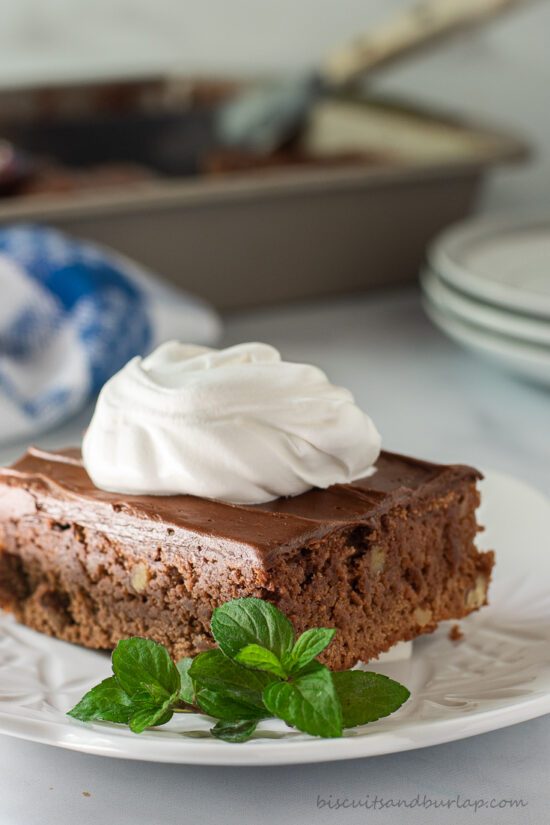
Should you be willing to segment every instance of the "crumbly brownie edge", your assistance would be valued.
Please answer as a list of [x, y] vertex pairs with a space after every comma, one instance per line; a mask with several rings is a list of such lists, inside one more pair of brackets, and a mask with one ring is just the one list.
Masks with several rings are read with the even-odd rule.
[[480, 501], [474, 480], [464, 478], [440, 495], [427, 498], [418, 497], [371, 519], [368, 524], [342, 531], [327, 542], [313, 543], [299, 553], [280, 556], [268, 582], [269, 598], [291, 617], [299, 633], [312, 626], [338, 627], [338, 632], [322, 660], [333, 669], [350, 668], [357, 660], [370, 661], [399, 641], [408, 641], [423, 633], [432, 632], [442, 620], [462, 618], [487, 603], [487, 591], [494, 562], [493, 551], [479, 552], [473, 542], [479, 529], [474, 513]]
[[439, 496], [417, 497], [372, 518], [364, 525], [342, 528], [299, 549], [278, 555], [268, 570], [253, 565], [242, 568], [221, 563], [219, 556], [207, 552], [190, 554], [144, 542], [130, 545], [78, 524], [64, 524], [40, 514], [4, 522], [5, 538], [0, 543], [0, 606], [13, 611], [19, 620], [35, 629], [63, 639], [96, 648], [113, 648], [119, 639], [134, 635], [150, 637], [166, 645], [175, 658], [194, 654], [214, 645], [208, 628], [213, 608], [233, 598], [250, 595], [266, 598], [278, 605], [293, 621], [298, 632], [312, 626], [337, 627], [339, 632], [322, 659], [334, 669], [350, 667], [359, 659], [367, 661], [396, 643], [433, 630], [441, 620], [461, 618], [484, 604], [493, 561], [492, 553], [479, 554], [473, 542], [477, 529], [475, 511], [479, 498], [473, 480], [464, 478]]
[[212, 611], [219, 604], [244, 595], [262, 596], [265, 577], [262, 571], [251, 566], [244, 568], [221, 563], [219, 557], [198, 548], [196, 553], [181, 552], [146, 541], [133, 543], [117, 540], [91, 528], [76, 524], [65, 524], [44, 516], [36, 516], [3, 522], [4, 538], [0, 540], [0, 607], [14, 613], [17, 619], [32, 628], [64, 640], [95, 648], [112, 649], [119, 639], [135, 636], [148, 637], [165, 644], [175, 658], [194, 654], [214, 646], [209, 627]]

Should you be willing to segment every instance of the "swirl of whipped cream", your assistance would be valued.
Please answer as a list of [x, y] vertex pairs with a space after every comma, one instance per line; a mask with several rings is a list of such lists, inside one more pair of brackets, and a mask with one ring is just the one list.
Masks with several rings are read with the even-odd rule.
[[135, 357], [103, 386], [90, 426], [83, 440], [83, 461], [93, 483], [102, 489], [124, 493], [157, 495], [188, 494], [242, 504], [258, 504], [283, 496], [295, 496], [311, 488], [349, 482], [369, 474], [380, 450], [380, 437], [371, 419], [357, 407], [350, 391], [331, 385], [323, 371], [314, 366], [282, 361], [278, 350], [263, 343], [247, 343], [220, 350], [168, 341], [146, 358]]

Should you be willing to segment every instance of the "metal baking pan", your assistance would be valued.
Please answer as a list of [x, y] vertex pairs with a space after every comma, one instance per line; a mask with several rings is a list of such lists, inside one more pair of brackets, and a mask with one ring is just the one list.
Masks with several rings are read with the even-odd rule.
[[[284, 162], [264, 168], [248, 168], [238, 163], [233, 171], [191, 175], [191, 170], [159, 168], [151, 177], [103, 188], [15, 197], [0, 200], [0, 223], [27, 221], [46, 223], [110, 246], [152, 268], [156, 273], [212, 301], [220, 309], [233, 309], [344, 292], [403, 282], [415, 278], [428, 241], [444, 226], [469, 214], [485, 175], [494, 165], [527, 157], [526, 144], [514, 137], [389, 100], [334, 99], [319, 105], [300, 140], [299, 150], [308, 162]], [[70, 100], [42, 93], [37, 106], [19, 94], [0, 100], [0, 134], [19, 139], [46, 140], [59, 128], [60, 111]], [[129, 97], [99, 96], [94, 108], [81, 93], [73, 96], [84, 125], [88, 116], [98, 123], [98, 104], [108, 129], [113, 118], [120, 136], [122, 111]], [[182, 93], [171, 93], [160, 83], [145, 85], [140, 101], [150, 117], [171, 120], [167, 107], [181, 106]], [[174, 145], [163, 130], [147, 121], [145, 133], [153, 145], [160, 134], [162, 146]], [[202, 100], [212, 102], [224, 87], [211, 82]], [[154, 169], [156, 145], [146, 148]], [[148, 163], [144, 149], [139, 162]]]

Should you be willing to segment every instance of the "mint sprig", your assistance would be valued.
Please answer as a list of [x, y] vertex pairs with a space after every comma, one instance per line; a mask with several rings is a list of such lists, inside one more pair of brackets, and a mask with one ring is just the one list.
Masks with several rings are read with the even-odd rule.
[[320, 628], [311, 628], [300, 635], [288, 657], [285, 663], [289, 669], [290, 673], [295, 674], [299, 673], [301, 669], [318, 656], [330, 643], [336, 632], [336, 629]]
[[318, 662], [312, 662], [301, 674], [291, 680], [272, 683], [264, 690], [263, 697], [266, 707], [274, 714], [289, 724], [309, 734], [327, 737], [341, 737], [343, 728], [342, 712], [335, 690], [330, 670]]
[[130, 698], [138, 698], [148, 701], [149, 697], [152, 705], [163, 705], [168, 699], [174, 700], [178, 695], [181, 688], [181, 679], [178, 669], [171, 659], [165, 647], [151, 640], [144, 639], [138, 644], [132, 638], [119, 641], [112, 655], [112, 661], [113, 671], [119, 684]]
[[272, 604], [261, 599], [249, 597], [227, 602], [214, 610], [211, 621], [211, 631], [221, 651], [230, 658], [234, 658], [246, 645], [256, 644], [270, 651], [281, 661], [292, 649], [295, 639], [294, 629], [289, 619]]
[[179, 697], [182, 702], [192, 704], [194, 700], [194, 688], [193, 681], [189, 673], [190, 668], [193, 662], [193, 657], [184, 657], [178, 661], [176, 666], [180, 676], [180, 686]]
[[228, 742], [245, 742], [254, 732], [260, 720], [274, 716], [308, 734], [326, 737], [340, 737], [345, 728], [364, 724], [394, 713], [411, 695], [405, 687], [383, 675], [361, 671], [332, 672], [316, 658], [330, 643], [337, 630], [326, 628], [311, 628], [295, 639], [294, 629], [288, 618], [272, 604], [261, 599], [249, 597], [228, 602], [214, 610], [210, 628], [219, 647], [173, 663], [164, 645], [136, 636], [119, 642], [112, 655], [113, 675], [91, 689], [68, 714], [82, 721], [103, 720], [125, 724], [135, 733], [167, 723], [175, 712], [203, 713], [217, 720], [211, 731], [211, 735]]
[[89, 721], [97, 719], [127, 724], [135, 708], [134, 704], [118, 682], [115, 675], [105, 679], [89, 691], [68, 714], [83, 721]]
[[198, 705], [205, 713], [216, 718], [231, 721], [246, 719], [257, 719], [272, 715], [266, 710], [262, 696], [265, 687], [277, 677], [262, 671], [250, 670], [225, 656], [220, 650], [211, 650], [200, 654], [195, 658], [189, 672], [195, 686], [195, 697]]

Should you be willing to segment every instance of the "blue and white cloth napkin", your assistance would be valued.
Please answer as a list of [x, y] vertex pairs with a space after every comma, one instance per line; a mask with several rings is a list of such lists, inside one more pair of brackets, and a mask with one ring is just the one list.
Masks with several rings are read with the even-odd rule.
[[145, 354], [164, 340], [172, 338], [205, 345], [215, 344], [220, 331], [219, 319], [214, 310], [201, 301], [164, 284], [154, 276], [118, 254], [94, 244], [71, 238], [54, 229], [32, 225], [0, 227], [0, 443], [31, 438], [44, 429], [52, 427], [78, 410], [99, 390], [105, 381], [136, 354]]

